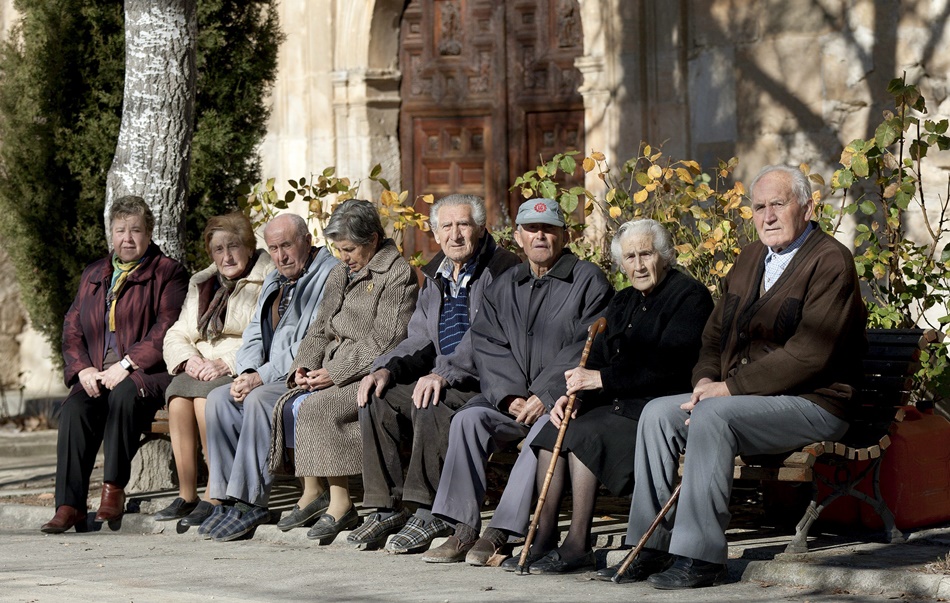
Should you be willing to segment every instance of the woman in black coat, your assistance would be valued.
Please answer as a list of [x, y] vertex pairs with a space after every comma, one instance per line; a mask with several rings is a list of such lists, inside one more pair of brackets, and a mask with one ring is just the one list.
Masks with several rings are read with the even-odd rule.
[[[529, 561], [531, 573], [560, 573], [594, 567], [594, 558], [590, 543], [591, 522], [598, 481], [618, 496], [632, 492], [637, 424], [642, 408], [653, 398], [690, 389], [691, 372], [701, 345], [701, 333], [714, 305], [708, 290], [700, 282], [674, 268], [676, 254], [670, 233], [655, 220], [640, 220], [623, 223], [611, 245], [613, 258], [625, 271], [632, 286], [617, 293], [606, 310], [607, 328], [594, 342], [586, 368], [578, 367], [565, 372], [569, 394], [578, 393], [574, 416], [566, 432], [558, 462], [548, 493]], [[565, 395], [552, 408], [551, 420], [531, 443], [538, 453], [538, 488], [543, 483], [568, 399]], [[557, 549], [557, 514], [567, 475], [570, 474], [573, 503], [572, 522], [564, 542]]]

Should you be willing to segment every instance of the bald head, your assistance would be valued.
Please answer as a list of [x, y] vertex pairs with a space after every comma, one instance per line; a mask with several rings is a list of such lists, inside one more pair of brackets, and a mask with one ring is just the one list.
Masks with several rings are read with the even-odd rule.
[[292, 280], [298, 278], [305, 270], [312, 242], [312, 237], [307, 228], [306, 221], [298, 215], [290, 213], [278, 215], [265, 226], [263, 233], [268, 252], [281, 275]]

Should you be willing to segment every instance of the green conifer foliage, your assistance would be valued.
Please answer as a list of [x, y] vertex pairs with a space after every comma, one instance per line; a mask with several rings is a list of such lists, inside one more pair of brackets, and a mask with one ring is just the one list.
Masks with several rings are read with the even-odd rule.
[[[113, 157], [120, 124], [124, 78], [124, 36], [122, 4], [109, 0], [14, 0], [21, 19], [0, 47], [0, 238], [15, 265], [23, 299], [35, 328], [59, 349], [63, 316], [74, 296], [83, 267], [107, 252], [103, 223], [106, 176]], [[257, 148], [266, 131], [268, 112], [266, 97], [275, 76], [280, 34], [274, 0], [198, 0], [198, 77], [186, 235], [189, 268], [194, 269], [207, 263], [199, 236], [208, 217], [233, 209], [238, 184], [259, 180]]]
[[269, 110], [266, 100], [276, 75], [278, 46], [284, 40], [279, 28], [275, 0], [198, 0], [198, 31], [196, 120], [192, 151], [192, 165], [189, 206], [186, 213], [188, 261], [192, 268], [204, 267], [211, 261], [205, 254], [200, 236], [208, 217], [236, 209], [236, 191], [241, 184], [260, 180], [260, 163], [257, 150], [266, 133]]

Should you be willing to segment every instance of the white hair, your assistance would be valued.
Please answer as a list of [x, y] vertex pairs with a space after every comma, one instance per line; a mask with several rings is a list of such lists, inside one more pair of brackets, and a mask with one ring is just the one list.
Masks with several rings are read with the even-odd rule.
[[788, 175], [790, 179], [790, 186], [792, 194], [801, 206], [805, 206], [812, 198], [812, 186], [807, 176], [799, 168], [782, 165], [768, 165], [761, 169], [753, 179], [748, 190], [751, 195], [756, 185], [761, 178], [772, 172], [780, 172]]
[[628, 221], [621, 225], [611, 243], [611, 254], [614, 261], [618, 266], [622, 264], [622, 242], [633, 235], [651, 235], [654, 249], [669, 266], [675, 265], [676, 253], [670, 231], [657, 221], [650, 219], [638, 219]]
[[472, 220], [480, 227], [484, 228], [486, 224], [487, 220], [485, 204], [483, 199], [475, 195], [465, 194], [451, 194], [436, 201], [430, 209], [429, 219], [431, 228], [434, 232], [438, 227], [438, 212], [441, 207], [461, 206], [465, 205], [471, 207]]

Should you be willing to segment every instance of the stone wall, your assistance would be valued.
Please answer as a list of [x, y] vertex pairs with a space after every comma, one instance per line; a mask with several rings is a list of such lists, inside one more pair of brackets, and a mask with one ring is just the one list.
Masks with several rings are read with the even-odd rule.
[[[279, 5], [280, 24], [287, 38], [278, 57], [278, 74], [272, 96], [272, 112], [268, 133], [261, 147], [264, 177], [276, 177], [278, 189], [283, 193], [288, 179], [306, 176], [330, 166], [336, 166], [337, 174], [363, 180], [375, 163], [383, 166], [382, 174], [397, 190], [400, 184], [400, 169], [398, 133], [398, 26], [403, 4], [402, 0], [368, 0], [364, 3], [345, 0], [284, 0]], [[370, 196], [380, 191], [362, 190], [364, 195]]]
[[[688, 68], [690, 76], [690, 128], [693, 152], [703, 156], [708, 148], [732, 146], [750, 173], [769, 163], [807, 161], [827, 175], [837, 166], [842, 147], [853, 138], [872, 136], [884, 110], [890, 106], [886, 89], [889, 80], [906, 72], [909, 81], [920, 85], [929, 102], [932, 114], [943, 118], [950, 114], [947, 92], [950, 59], [949, 4], [944, 1], [863, 1], [767, 0], [756, 2], [691, 0], [687, 5], [689, 21]], [[944, 170], [950, 158], [942, 157], [934, 165]], [[932, 173], [927, 175], [945, 183], [947, 174]]]
[[[9, 263], [9, 259], [0, 240], [0, 390], [13, 389], [18, 382], [19, 364], [19, 345], [16, 340], [17, 335], [22, 331], [25, 325], [24, 314], [20, 305], [18, 288], [15, 281], [12, 267]], [[0, 0], [0, 35], [6, 37], [16, 17], [12, 4], [14, 0]]]
[[[718, 159], [739, 158], [738, 178], [748, 181], [764, 164], [807, 162], [829, 181], [845, 144], [856, 138], [869, 138], [882, 118], [882, 111], [892, 107], [886, 88], [889, 81], [905, 72], [909, 82], [919, 85], [928, 102], [931, 120], [950, 117], [950, 1], [940, 0], [684, 0], [669, 2], [603, 0], [585, 4], [585, 52], [591, 53], [597, 39], [608, 39], [599, 83], [605, 119], [588, 122], [588, 140], [596, 140], [616, 165], [635, 154], [642, 139], [674, 156], [694, 158], [709, 169]], [[941, 199], [946, 199], [950, 152], [930, 154], [922, 181], [932, 213]], [[911, 236], [921, 239], [924, 231], [919, 211], [913, 209]], [[841, 240], [851, 240], [847, 224]]]
[[6, 409], [10, 414], [17, 414], [23, 411], [19, 402], [31, 399], [57, 397], [65, 394], [66, 390], [62, 383], [62, 371], [53, 360], [53, 352], [44, 337], [30, 327], [28, 316], [21, 303], [19, 290], [9, 258], [0, 241], [0, 387], [3, 391], [8, 405]]

